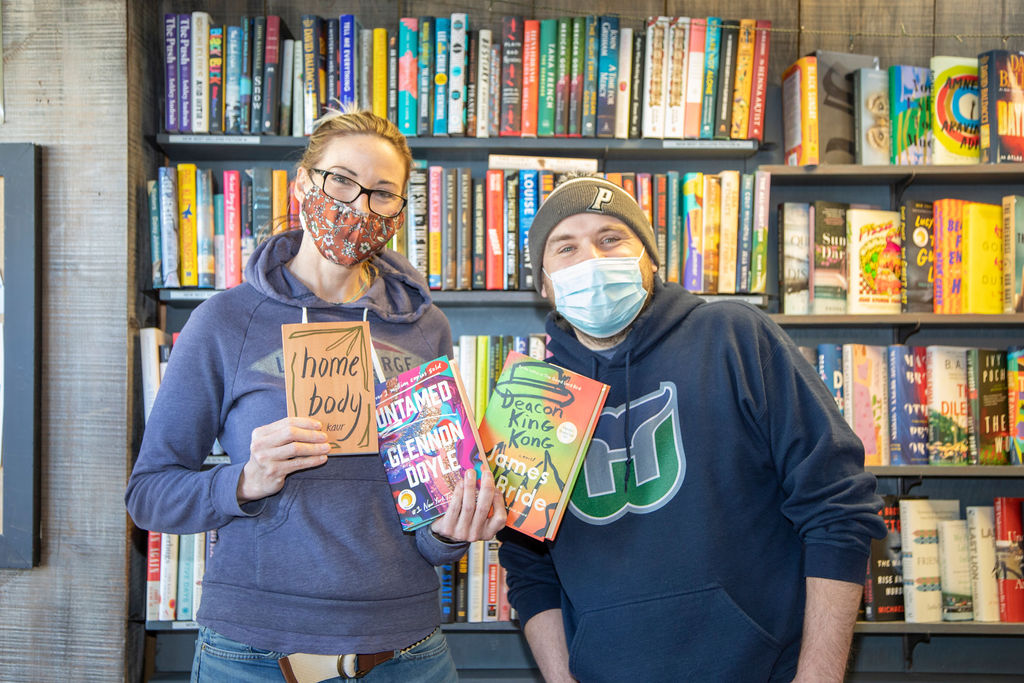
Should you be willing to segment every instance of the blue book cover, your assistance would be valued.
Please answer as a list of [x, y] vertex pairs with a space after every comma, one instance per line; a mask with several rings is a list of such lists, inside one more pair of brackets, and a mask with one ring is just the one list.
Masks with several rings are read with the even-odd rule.
[[214, 274], [214, 288], [219, 290], [226, 289], [226, 269], [224, 223], [224, 195], [216, 192], [213, 196], [213, 208], [214, 230], [213, 234]]
[[666, 239], [667, 281], [677, 283], [681, 282], [681, 276], [684, 244], [683, 239], [680, 187], [680, 176], [678, 171], [669, 170], [667, 174], [667, 214]]
[[199, 169], [196, 174], [196, 208], [197, 264], [198, 286], [202, 288], [213, 288], [215, 284], [215, 268], [214, 245], [215, 223], [213, 193], [212, 169]]
[[618, 79], [619, 27], [619, 19], [615, 16], [601, 16], [599, 22], [598, 80], [596, 111], [597, 128], [596, 137], [613, 137], [615, 125]]
[[239, 90], [239, 100], [240, 104], [239, 119], [239, 132], [245, 134], [249, 132], [251, 126], [252, 68], [252, 19], [247, 16], [242, 16], [240, 21], [241, 35]]
[[928, 433], [926, 354], [924, 347], [889, 345], [887, 354], [889, 393], [890, 465], [928, 465], [927, 445]]
[[702, 198], [703, 174], [699, 172], [688, 172], [683, 175], [682, 200], [684, 239], [684, 248], [682, 285], [690, 292], [701, 292], [703, 285], [703, 250], [702, 235], [703, 213]]
[[534, 286], [532, 267], [529, 256], [528, 233], [539, 204], [539, 175], [537, 170], [519, 170], [519, 237], [521, 258], [519, 283], [520, 289], [532, 290]]
[[431, 129], [433, 110], [431, 105], [433, 98], [434, 59], [434, 17], [424, 16], [419, 18], [419, 44], [417, 82], [417, 104], [418, 108], [417, 135], [430, 135]]
[[753, 235], [753, 211], [754, 173], [741, 173], [738, 249], [738, 264], [736, 286], [736, 293], [749, 292], [749, 281]]
[[842, 352], [842, 346], [838, 344], [821, 343], [817, 347], [818, 373], [836, 402], [838, 408], [841, 414], [844, 408], [844, 386]]
[[226, 27], [226, 52], [224, 96], [225, 112], [225, 132], [229, 134], [241, 134], [241, 81], [242, 59], [242, 27], [238, 25], [231, 25]]
[[193, 603], [194, 575], [194, 534], [179, 535], [178, 574], [176, 588], [176, 611], [175, 616], [177, 621], [191, 621], [194, 616], [192, 609]]
[[451, 21], [449, 17], [438, 17], [434, 19], [435, 27], [434, 33], [435, 39], [434, 44], [435, 56], [433, 85], [434, 101], [432, 120], [432, 130], [434, 136], [446, 136], [448, 132], [447, 116], [448, 94], [448, 69], [450, 38], [450, 27]]
[[179, 125], [178, 130], [184, 133], [192, 132], [192, 76], [191, 55], [192, 51], [191, 14], [178, 14], [178, 69]]
[[511, 350], [524, 355], [529, 355], [529, 336], [513, 336], [513, 345]]
[[358, 36], [361, 25], [353, 14], [342, 14], [339, 19], [339, 98], [342, 106], [356, 103], [358, 99]]
[[418, 19], [406, 17], [401, 19], [399, 25], [398, 67], [399, 71], [397, 101], [398, 112], [397, 123], [400, 131], [407, 136], [416, 136], [418, 132], [418, 82], [419, 34]]
[[719, 81], [719, 60], [721, 29], [721, 17], [708, 17], [706, 25], [705, 50], [704, 84], [702, 93], [700, 139], [714, 139], [714, 125], [716, 118], [716, 106]]

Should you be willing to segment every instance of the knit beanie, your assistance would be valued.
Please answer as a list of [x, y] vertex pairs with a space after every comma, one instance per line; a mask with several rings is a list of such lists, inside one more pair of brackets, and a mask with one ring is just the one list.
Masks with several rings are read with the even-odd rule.
[[587, 212], [611, 216], [620, 220], [633, 231], [643, 244], [648, 255], [656, 268], [659, 264], [654, 232], [649, 221], [632, 196], [616, 184], [598, 177], [578, 177], [566, 181], [556, 187], [539, 208], [530, 226], [528, 237], [530, 262], [533, 270], [535, 288], [540, 292], [543, 280], [542, 269], [544, 249], [551, 231], [563, 220], [574, 215]]

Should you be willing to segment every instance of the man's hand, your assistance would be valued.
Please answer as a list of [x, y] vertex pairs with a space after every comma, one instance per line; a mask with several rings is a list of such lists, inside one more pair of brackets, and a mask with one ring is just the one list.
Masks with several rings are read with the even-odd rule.
[[244, 466], [237, 486], [237, 496], [239, 504], [261, 499], [279, 492], [283, 488], [286, 476], [296, 471], [322, 465], [327, 462], [329, 446], [327, 437], [320, 422], [314, 419], [288, 417], [252, 430], [249, 459]]
[[491, 539], [506, 523], [506, 510], [502, 494], [495, 487], [492, 473], [486, 464], [482, 467], [483, 473], [477, 488], [475, 469], [466, 470], [462, 479], [457, 484], [446, 513], [431, 524], [433, 533], [453, 542], [468, 542]]

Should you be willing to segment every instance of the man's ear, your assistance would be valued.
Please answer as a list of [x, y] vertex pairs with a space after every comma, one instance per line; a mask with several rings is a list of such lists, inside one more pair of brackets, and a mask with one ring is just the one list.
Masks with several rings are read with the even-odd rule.
[[546, 290], [546, 285], [543, 281], [543, 278], [542, 280], [540, 292], [541, 296], [546, 299], [548, 296]]

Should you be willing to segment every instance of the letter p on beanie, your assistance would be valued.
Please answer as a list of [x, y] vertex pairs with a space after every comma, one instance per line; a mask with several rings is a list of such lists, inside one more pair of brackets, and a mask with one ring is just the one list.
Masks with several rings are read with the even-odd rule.
[[553, 229], [563, 220], [576, 214], [593, 213], [611, 216], [620, 220], [633, 231], [643, 244], [648, 255], [656, 268], [659, 264], [654, 232], [647, 217], [631, 195], [616, 184], [598, 177], [579, 177], [570, 179], [557, 186], [539, 208], [529, 229], [528, 244], [531, 265], [535, 274], [534, 281], [536, 290], [540, 292], [542, 285], [541, 269], [546, 242]]

